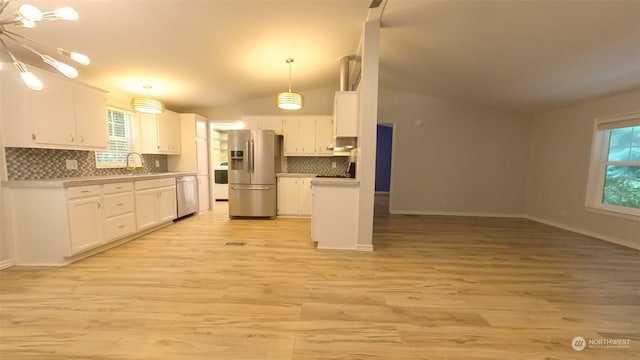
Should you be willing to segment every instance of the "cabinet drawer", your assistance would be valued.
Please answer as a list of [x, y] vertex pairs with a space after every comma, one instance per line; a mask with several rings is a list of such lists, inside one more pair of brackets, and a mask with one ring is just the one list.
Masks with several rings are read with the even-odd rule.
[[142, 190], [147, 189], [164, 187], [175, 186], [176, 182], [174, 177], [169, 177], [171, 178], [166, 178], [150, 180], [136, 181], [135, 184], [135, 190]]
[[127, 192], [123, 193], [106, 195], [104, 197], [104, 217], [107, 218], [127, 213], [134, 212], [135, 207], [134, 202], [134, 197], [133, 192]]
[[100, 196], [100, 185], [89, 185], [87, 186], [81, 186], [71, 187], [67, 188], [67, 198], [72, 199], [93, 196]]
[[112, 194], [130, 191], [134, 190], [133, 189], [133, 182], [125, 182], [121, 183], [105, 184], [103, 186], [103, 190], [104, 194]]
[[117, 239], [133, 233], [136, 229], [135, 219], [135, 215], [136, 214], [132, 213], [127, 214], [115, 217], [105, 220], [104, 231], [105, 229], [105, 241], [109, 241]]

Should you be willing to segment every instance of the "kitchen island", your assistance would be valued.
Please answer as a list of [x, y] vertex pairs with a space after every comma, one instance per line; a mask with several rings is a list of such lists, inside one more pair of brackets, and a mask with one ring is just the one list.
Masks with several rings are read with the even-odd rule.
[[163, 173], [35, 180], [2, 181], [5, 198], [9, 204], [6, 222], [14, 248], [16, 265], [45, 266], [62, 266], [123, 243], [170, 224], [177, 217], [176, 200], [176, 177], [196, 174], [192, 172]]

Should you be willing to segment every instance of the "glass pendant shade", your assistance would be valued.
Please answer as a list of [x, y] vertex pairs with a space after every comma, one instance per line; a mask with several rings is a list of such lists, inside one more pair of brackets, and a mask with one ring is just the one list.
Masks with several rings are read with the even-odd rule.
[[302, 108], [304, 104], [303, 103], [303, 97], [301, 94], [293, 92], [282, 92], [276, 95], [276, 103], [278, 108], [285, 110], [298, 110]]
[[154, 114], [158, 115], [164, 113], [164, 108], [163, 103], [159, 101], [148, 97], [134, 97], [132, 100], [132, 105], [135, 111], [143, 113]]

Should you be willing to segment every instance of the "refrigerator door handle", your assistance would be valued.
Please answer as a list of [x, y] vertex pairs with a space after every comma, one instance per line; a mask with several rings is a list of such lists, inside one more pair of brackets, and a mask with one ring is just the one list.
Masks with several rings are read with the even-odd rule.
[[250, 168], [250, 172], [253, 173], [255, 172], [255, 146], [254, 141], [255, 140], [251, 139], [249, 141], [249, 150], [250, 162], [249, 164]]
[[239, 186], [230, 185], [231, 189], [236, 190], [269, 190], [273, 187], [269, 186], [253, 186], [249, 187]]

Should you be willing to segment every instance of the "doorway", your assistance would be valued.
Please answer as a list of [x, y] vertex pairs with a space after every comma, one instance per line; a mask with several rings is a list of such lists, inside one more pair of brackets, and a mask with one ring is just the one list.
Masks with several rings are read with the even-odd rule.
[[376, 163], [375, 186], [375, 192], [378, 194], [390, 194], [391, 169], [392, 157], [393, 135], [393, 126], [390, 124], [379, 124], [377, 127]]

